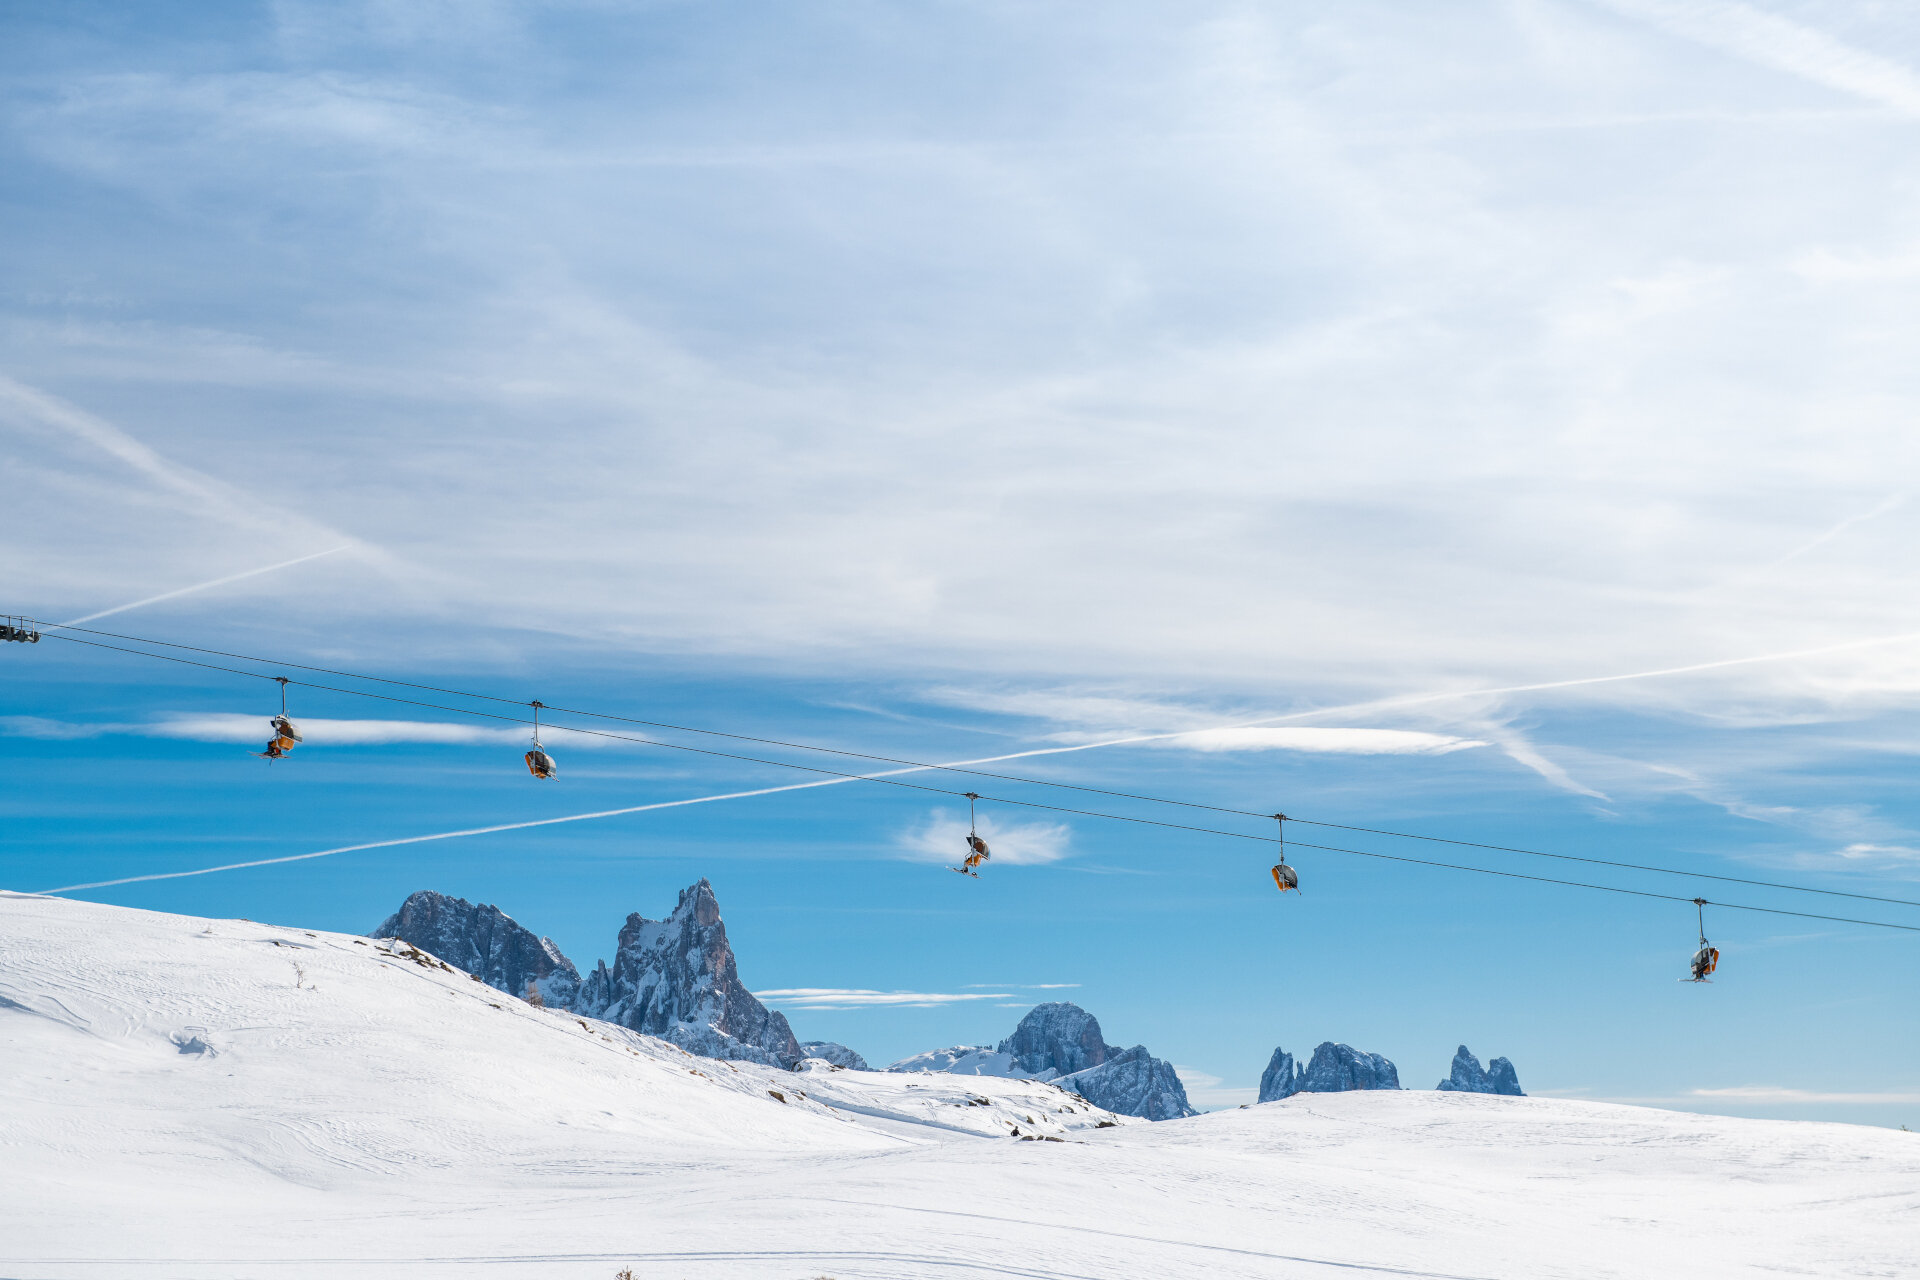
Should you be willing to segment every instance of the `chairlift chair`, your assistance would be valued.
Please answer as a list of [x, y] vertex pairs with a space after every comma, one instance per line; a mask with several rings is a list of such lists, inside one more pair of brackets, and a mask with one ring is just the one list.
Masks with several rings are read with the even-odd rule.
[[1287, 816], [1277, 812], [1274, 817], [1279, 826], [1279, 862], [1271, 868], [1271, 874], [1278, 890], [1284, 893], [1290, 891], [1298, 890], [1299, 882], [1296, 870], [1286, 863], [1284, 848], [1284, 823]]
[[304, 739], [298, 727], [288, 716], [286, 690], [290, 680], [286, 677], [275, 677], [281, 687], [282, 706], [279, 714], [270, 718], [271, 737], [263, 751], [254, 754], [272, 760], [283, 758], [299, 743]]
[[978, 867], [990, 859], [990, 851], [986, 842], [978, 835], [975, 814], [975, 806], [980, 796], [976, 793], [965, 793], [970, 803], [970, 829], [965, 839], [965, 845], [969, 851], [961, 866], [949, 869], [978, 879]]
[[1712, 981], [1710, 975], [1716, 971], [1719, 957], [1719, 950], [1710, 945], [1704, 933], [1704, 907], [1706, 900], [1695, 897], [1699, 927], [1699, 948], [1694, 954], [1690, 962], [1690, 977], [1684, 981], [1699, 983]]
[[534, 710], [534, 724], [533, 747], [524, 755], [525, 763], [531, 775], [538, 779], [550, 779], [556, 775], [557, 769], [554, 760], [542, 747], [539, 735], [539, 712], [545, 704], [536, 700], [530, 704]]

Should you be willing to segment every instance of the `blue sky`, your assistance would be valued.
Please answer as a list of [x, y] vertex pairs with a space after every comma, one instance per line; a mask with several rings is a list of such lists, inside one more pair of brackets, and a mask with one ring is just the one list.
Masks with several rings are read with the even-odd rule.
[[[1310, 736], [1190, 736], [1027, 759], [1023, 773], [1240, 808], [1920, 899], [1913, 772], [1920, 616], [1913, 602], [1916, 213], [1920, 26], [1898, 6], [1514, 0], [1453, 6], [460, 4], [12, 5], [0, 20], [0, 443], [6, 607], [57, 622], [168, 595], [99, 620], [103, 628], [490, 693], [913, 758], [950, 760], [1300, 716]], [[925, 993], [924, 1007], [784, 997], [798, 1029], [881, 1058], [1003, 1035], [1027, 1002], [1070, 992], [1119, 1040], [1174, 1058], [1212, 1104], [1243, 1099], [1272, 1049], [1339, 1039], [1392, 1056], [1414, 1086], [1440, 1079], [1455, 1043], [1512, 1057], [1529, 1089], [1757, 1114], [1913, 1124], [1920, 1115], [1910, 934], [1717, 911], [1722, 981], [1684, 987], [1690, 907], [1300, 852], [1304, 896], [1277, 900], [1258, 845], [1000, 806], [987, 810], [1002, 855], [978, 885], [938, 870], [951, 799], [855, 783], [88, 892], [110, 902], [364, 931], [421, 886], [494, 902], [590, 965], [632, 909], [659, 916], [693, 877], [712, 878], [756, 989]], [[782, 784], [784, 770], [555, 734], [563, 776], [544, 786], [518, 772], [519, 729], [296, 689], [310, 743], [271, 770], [243, 753], [277, 704], [270, 685], [50, 642], [0, 653], [8, 787], [0, 882], [33, 890]], [[1596, 871], [1619, 885], [1920, 924], [1920, 910]]]

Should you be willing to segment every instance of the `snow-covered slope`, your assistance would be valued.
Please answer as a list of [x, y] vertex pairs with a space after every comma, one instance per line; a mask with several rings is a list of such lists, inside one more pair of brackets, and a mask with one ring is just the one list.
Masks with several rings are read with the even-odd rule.
[[1920, 1276], [1920, 1137], [1868, 1128], [1735, 1120], [1593, 1104], [1460, 1093], [1359, 1092], [1318, 1096], [1157, 1124], [1111, 1119], [1033, 1081], [711, 1062], [618, 1027], [519, 1004], [424, 955], [351, 937], [0, 894], [0, 1275], [11, 1277], [312, 1277], [388, 1274], [608, 1280], [620, 1268], [680, 1280], [720, 1277], [1265, 1277], [1381, 1275], [1491, 1278], [1830, 1275]]

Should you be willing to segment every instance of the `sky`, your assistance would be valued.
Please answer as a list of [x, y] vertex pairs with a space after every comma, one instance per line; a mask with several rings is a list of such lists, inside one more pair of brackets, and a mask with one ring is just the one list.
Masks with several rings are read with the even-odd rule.
[[[1067, 997], [1180, 1067], [1202, 1106], [1248, 1102], [1271, 1052], [1336, 1040], [1389, 1055], [1416, 1088], [1443, 1077], [1455, 1046], [1511, 1057], [1530, 1091], [1751, 1115], [1920, 1124], [1914, 933], [1709, 906], [1722, 969], [1711, 986], [1677, 983], [1697, 939], [1692, 905], [1296, 848], [1302, 893], [1276, 894], [1262, 820], [944, 773], [778, 791], [821, 774], [552, 727], [553, 781], [520, 769], [526, 726], [460, 714], [530, 701], [922, 762], [999, 757], [1021, 777], [1351, 825], [1919, 901], [1920, 612], [1910, 549], [1919, 530], [1920, 21], [1902, 4], [1662, 0], [1303, 4], [77, 3], [7, 5], [0, 34], [0, 611], [269, 659], [241, 676], [48, 639], [0, 651], [0, 884], [34, 891], [371, 845], [321, 858], [73, 891], [132, 906], [365, 932], [420, 887], [493, 903], [591, 966], [632, 911], [659, 918], [695, 878], [713, 881], [747, 980], [811, 1038], [842, 1040], [875, 1061], [1001, 1038], [1036, 1000]], [[1920, 926], [1920, 909], [1289, 825], [1290, 840], [1751, 905]], [[508, 698], [412, 706], [293, 686], [307, 741], [284, 763], [255, 760], [287, 662]], [[950, 875], [971, 788], [996, 858], [978, 883]], [[614, 810], [639, 812], [408, 844], [396, 840]], [[735, 754], [845, 770], [845, 759], [758, 745]], [[612, 727], [685, 747], [735, 748], [695, 733]]]

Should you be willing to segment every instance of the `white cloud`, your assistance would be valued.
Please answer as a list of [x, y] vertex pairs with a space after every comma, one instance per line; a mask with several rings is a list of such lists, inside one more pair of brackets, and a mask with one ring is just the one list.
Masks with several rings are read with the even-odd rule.
[[1649, 21], [1670, 32], [1751, 61], [1890, 107], [1905, 114], [1920, 114], [1920, 78], [1900, 63], [1852, 46], [1824, 32], [1734, 0], [1602, 0], [1611, 8]]
[[0, 733], [13, 737], [54, 741], [91, 739], [120, 731], [120, 726], [72, 723], [32, 716], [10, 715], [0, 717]]
[[[73, 740], [112, 736], [134, 736], [217, 743], [259, 743], [267, 736], [270, 716], [264, 711], [257, 713], [173, 713], [142, 723], [75, 723], [28, 716], [0, 716], [0, 732], [8, 736], [49, 740]], [[456, 722], [430, 722], [409, 720], [312, 718], [296, 713], [293, 717], [307, 745], [356, 746], [404, 743], [509, 745], [530, 743], [531, 727], [494, 727]], [[569, 732], [552, 725], [547, 739], [562, 738], [569, 749], [584, 747], [592, 749], [623, 744], [618, 740]]]
[[1908, 862], [1920, 860], [1920, 849], [1911, 846], [1862, 842], [1853, 842], [1836, 851], [1834, 856], [1851, 861], [1866, 860]]
[[879, 1007], [902, 1007], [925, 1008], [974, 1001], [1006, 999], [1007, 993], [934, 993], [862, 989], [800, 988], [757, 991], [752, 994], [768, 1003], [801, 1010], [844, 1010]]
[[[1167, 5], [1114, 19], [1092, 51], [1045, 6], [924, 10], [916, 38], [882, 49], [795, 6], [749, 31], [704, 12], [681, 28], [687, 53], [819, 46], [829, 55], [705, 93], [698, 140], [662, 127], [689, 103], [600, 79], [587, 94], [499, 103], [457, 68], [425, 77], [316, 5], [274, 69], [125, 75], [61, 49], [25, 130], [44, 219], [14, 230], [26, 272], [0, 301], [11, 371], [66, 396], [4, 386], [9, 520], [0, 552], [49, 616], [69, 616], [324, 545], [310, 511], [362, 527], [416, 568], [388, 581], [358, 556], [255, 582], [293, 637], [370, 617], [368, 666], [412, 661], [424, 631], [447, 663], [544, 642], [476, 619], [532, 619], [591, 653], [697, 653], [717, 666], [744, 655], [844, 672], [1064, 673], [1280, 707], [1640, 670], [1914, 630], [1907, 578], [1918, 503], [1850, 524], [1920, 464], [1910, 365], [1920, 320], [1875, 264], [1913, 258], [1906, 143], [1868, 113], [1815, 112], [1754, 150], [1751, 91], [1708, 74], [1726, 59], [1643, 26], [1559, 5], [1359, 7], [1314, 15], [1254, 5], [1226, 24]], [[1716, 705], [1736, 679], [1757, 707], [1894, 705], [1920, 692], [1920, 646], [1556, 694], [1646, 707]], [[1880, 44], [1843, 41], [1744, 5], [1621, 0], [1666, 28], [1904, 109], [1914, 80]], [[1085, 725], [1195, 729], [1217, 722], [1155, 696], [1053, 707]], [[598, 54], [556, 28], [507, 24], [499, 55], [565, 69]], [[212, 304], [184, 284], [176, 263], [217, 262], [231, 286]], [[72, 190], [113, 190], [119, 214], [73, 219]], [[252, 227], [325, 227], [322, 255]], [[1868, 264], [1809, 287], [1805, 262]], [[72, 261], [114, 285], [74, 297]], [[978, 74], [1005, 92], [953, 95], [942, 87]], [[1544, 150], [1512, 132], [1554, 129]]]
[[1809, 1103], [1851, 1105], [1900, 1104], [1920, 1102], [1920, 1091], [1858, 1092], [1840, 1092], [1814, 1091], [1783, 1087], [1754, 1085], [1719, 1088], [1702, 1088], [1689, 1091], [1684, 1098], [1717, 1100], [1768, 1105], [1789, 1105]]
[[[988, 811], [978, 814], [977, 831], [990, 847], [990, 865], [1034, 865], [1056, 862], [1067, 856], [1072, 831], [1066, 824], [1041, 822], [1025, 823], [1005, 820]], [[914, 860], [955, 864], [966, 856], [965, 838], [969, 831], [966, 815], [935, 808], [922, 825], [901, 835], [898, 847]]]
[[[370, 745], [400, 743], [479, 744], [517, 743], [531, 740], [531, 728], [493, 728], [461, 723], [368, 719], [322, 719], [295, 715], [295, 721], [308, 745]], [[141, 732], [150, 736], [210, 742], [254, 742], [265, 734], [268, 716], [227, 713], [182, 714], [143, 727]]]
[[1161, 745], [1211, 752], [1262, 750], [1284, 750], [1315, 753], [1367, 755], [1384, 754], [1437, 755], [1487, 745], [1484, 741], [1434, 733], [1406, 730], [1320, 727], [1277, 727], [1273, 728], [1221, 728], [1188, 732], [1163, 740]]
[[1174, 1069], [1187, 1093], [1189, 1101], [1197, 1108], [1220, 1108], [1251, 1103], [1257, 1100], [1259, 1090], [1254, 1087], [1225, 1087], [1223, 1078], [1191, 1066], [1174, 1064]]

